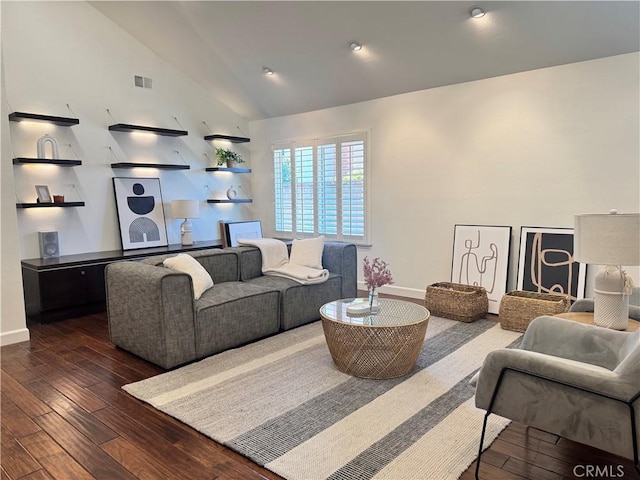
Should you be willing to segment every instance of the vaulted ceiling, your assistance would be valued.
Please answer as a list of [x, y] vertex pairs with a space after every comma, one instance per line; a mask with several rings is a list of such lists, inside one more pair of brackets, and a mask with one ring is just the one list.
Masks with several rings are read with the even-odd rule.
[[[89, 2], [96, 8], [156, 53], [239, 113], [250, 119], [266, 118], [315, 110], [409, 92], [552, 66], [640, 51], [640, 1], [517, 1], [501, 2], [473, 0], [468, 2], [452, 1], [152, 1], [109, 1]], [[476, 19], [469, 16], [469, 9], [476, 4], [486, 10], [486, 16]], [[359, 52], [352, 51], [349, 46], [355, 40], [365, 47]], [[271, 76], [263, 75], [263, 67], [268, 67], [276, 73]]]

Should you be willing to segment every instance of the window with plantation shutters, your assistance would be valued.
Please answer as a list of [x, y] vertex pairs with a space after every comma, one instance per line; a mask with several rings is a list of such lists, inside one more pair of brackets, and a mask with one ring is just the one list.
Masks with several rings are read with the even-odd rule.
[[273, 146], [275, 206], [275, 229], [277, 234], [297, 237], [323, 235], [331, 239], [352, 241], [360, 243], [366, 242], [366, 183], [367, 153], [366, 134], [362, 133]]

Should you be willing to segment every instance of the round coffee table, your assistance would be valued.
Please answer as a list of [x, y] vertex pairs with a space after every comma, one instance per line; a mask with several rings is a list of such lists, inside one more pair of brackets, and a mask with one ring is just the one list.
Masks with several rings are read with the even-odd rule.
[[398, 300], [381, 299], [379, 311], [375, 314], [353, 315], [347, 313], [347, 307], [353, 299], [342, 299], [325, 304], [320, 308], [320, 312], [325, 338], [330, 352], [336, 366], [342, 372], [358, 377], [374, 379], [385, 379], [406, 375], [414, 366], [423, 344], [430, 314], [427, 309], [417, 304]]

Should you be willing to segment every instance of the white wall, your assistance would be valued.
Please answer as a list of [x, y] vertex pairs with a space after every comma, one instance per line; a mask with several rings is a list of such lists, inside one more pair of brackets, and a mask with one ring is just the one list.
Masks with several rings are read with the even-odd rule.
[[[25, 307], [22, 301], [23, 293], [20, 268], [17, 227], [17, 218], [15, 204], [15, 197], [12, 179], [12, 162], [8, 161], [10, 154], [10, 146], [8, 132], [8, 123], [6, 102], [2, 102], [0, 109], [0, 136], [2, 161], [0, 163], [0, 304], [0, 346], [29, 340], [30, 336], [25, 321]], [[0, 97], [5, 98], [5, 91], [4, 70], [0, 67]], [[0, 22], [2, 17], [0, 8]]]
[[[607, 212], [613, 207], [624, 213], [640, 210], [639, 113], [639, 54], [635, 53], [411, 93], [346, 106], [250, 123], [252, 157], [255, 165], [253, 185], [257, 217], [264, 220], [266, 233], [273, 233], [271, 142], [371, 129], [372, 248], [360, 250], [360, 255], [379, 256], [390, 263], [396, 285], [382, 290], [422, 298], [427, 284], [449, 280], [454, 224], [512, 225], [513, 229], [509, 290], [515, 289], [520, 226], [573, 227], [574, 213]], [[640, 282], [636, 268], [634, 277]]]
[[[111, 177], [160, 177], [169, 243], [180, 243], [179, 221], [171, 218], [170, 203], [172, 199], [187, 198], [200, 200], [200, 219], [193, 219], [195, 241], [220, 238], [218, 223], [220, 219], [240, 220], [254, 217], [251, 204], [213, 205], [205, 203], [207, 198], [223, 197], [228, 187], [241, 185], [240, 196], [251, 197], [251, 175], [215, 174], [204, 172], [214, 162], [214, 145], [202, 138], [211, 132], [247, 136], [247, 121], [215, 99], [215, 95], [191, 81], [85, 2], [1, 2], [3, 67], [6, 85], [3, 95], [2, 128], [2, 338], [15, 330], [26, 333], [18, 259], [39, 258], [38, 231], [51, 229], [59, 232], [61, 255], [121, 249], [121, 244]], [[72, 168], [49, 166], [11, 166], [12, 157], [36, 157], [36, 140], [47, 132], [56, 138], [62, 158], [81, 158], [83, 165]], [[84, 200], [87, 206], [78, 208], [16, 209], [14, 203], [36, 201], [35, 184], [48, 184], [51, 193], [63, 193], [67, 200]], [[189, 136], [172, 138], [109, 132], [107, 126], [116, 122], [189, 130]], [[79, 118], [81, 124], [68, 128], [39, 123], [5, 121], [10, 111], [18, 111]], [[163, 171], [145, 169], [113, 170], [109, 164], [119, 162], [189, 163], [191, 170]], [[149, 90], [132, 86], [134, 74], [153, 78], [153, 88]], [[244, 144], [231, 146], [250, 162], [250, 151]], [[215, 193], [210, 195], [205, 184]]]

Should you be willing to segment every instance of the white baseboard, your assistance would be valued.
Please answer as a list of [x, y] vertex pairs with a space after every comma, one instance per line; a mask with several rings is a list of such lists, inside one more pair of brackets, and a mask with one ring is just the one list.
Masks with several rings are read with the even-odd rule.
[[[391, 285], [385, 285], [379, 289], [379, 292], [388, 294], [401, 296], [409, 298], [420, 299], [424, 299], [425, 293], [425, 289], [416, 289], [412, 288], [402, 287]], [[359, 290], [368, 290], [364, 282], [358, 281], [357, 286]]]
[[29, 341], [30, 339], [30, 334], [29, 329], [25, 328], [23, 329], [15, 330], [7, 332], [0, 333], [0, 346], [4, 346], [22, 342]]

